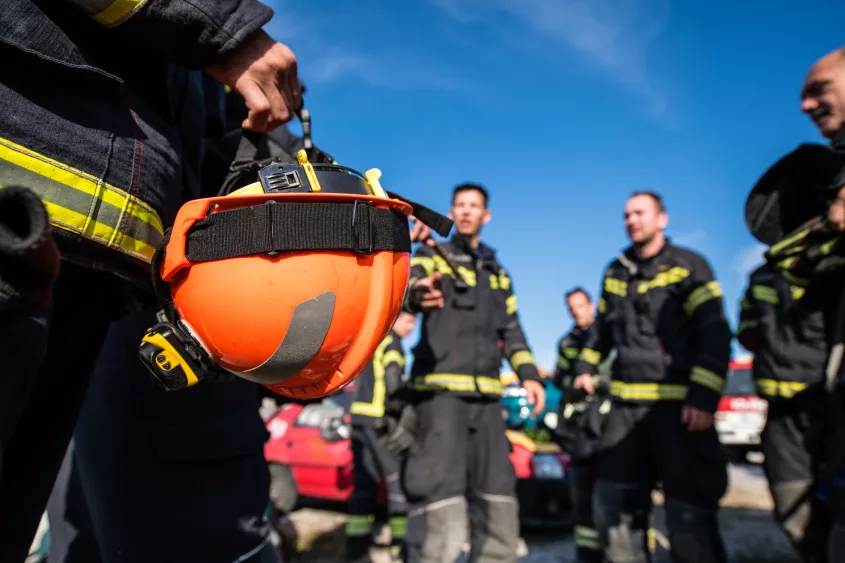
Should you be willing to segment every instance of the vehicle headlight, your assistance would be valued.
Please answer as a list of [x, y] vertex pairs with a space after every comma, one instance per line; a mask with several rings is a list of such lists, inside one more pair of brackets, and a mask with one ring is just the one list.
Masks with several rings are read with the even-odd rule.
[[541, 479], [562, 479], [564, 476], [564, 470], [560, 461], [555, 455], [547, 454], [535, 454], [531, 460], [533, 472], [535, 477]]
[[558, 417], [557, 413], [553, 412], [548, 412], [543, 416], [543, 421], [547, 428], [551, 429], [555, 429], [558, 424]]

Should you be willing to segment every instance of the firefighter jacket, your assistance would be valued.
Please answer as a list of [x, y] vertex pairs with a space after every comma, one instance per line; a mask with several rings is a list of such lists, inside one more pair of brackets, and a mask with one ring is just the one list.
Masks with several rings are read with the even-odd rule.
[[808, 289], [792, 285], [773, 266], [763, 265], [752, 272], [740, 309], [738, 339], [743, 346], [755, 354], [752, 370], [758, 394], [770, 402], [790, 399], [808, 387], [818, 384], [823, 380], [827, 351], [824, 314], [828, 291], [818, 291], [812, 284]]
[[88, 266], [107, 270], [149, 288], [151, 256], [186, 197], [183, 166], [183, 146], [171, 79], [179, 69], [201, 70], [222, 59], [271, 18], [273, 10], [254, 0], [211, 0], [201, 3], [183, 0], [4, 0], [0, 16], [0, 52], [5, 70], [0, 78], [0, 167], [3, 185], [22, 185], [35, 191], [45, 202], [63, 258]]
[[573, 367], [580, 354], [587, 336], [588, 332], [575, 326], [572, 330], [558, 341], [558, 355], [553, 382], [558, 388], [563, 389], [571, 387], [574, 377], [579, 375], [573, 372]]
[[731, 351], [732, 334], [724, 314], [721, 297], [722, 292], [706, 260], [697, 253], [672, 245], [668, 240], [658, 254], [641, 262], [630, 247], [610, 264], [604, 275], [598, 315], [575, 367], [575, 372], [595, 374], [600, 361], [614, 347], [618, 352], [612, 370], [611, 393], [615, 401], [640, 403], [667, 400], [683, 401], [696, 408], [713, 413], [723, 392]]
[[386, 405], [390, 398], [395, 396], [404, 383], [405, 354], [401, 344], [401, 339], [392, 329], [378, 346], [372, 360], [365, 370], [355, 380], [356, 388], [350, 408], [350, 413], [353, 425], [362, 425], [373, 426], [376, 421], [385, 415]]
[[[502, 385], [499, 376], [503, 355], [521, 380], [541, 380], [520, 323], [512, 280], [505, 268], [497, 261], [494, 250], [482, 243], [474, 250], [462, 235], [455, 234], [448, 243], [440, 244], [443, 251], [457, 268], [457, 272], [431, 247], [422, 244], [411, 259], [411, 286], [418, 280], [440, 271], [443, 277], [440, 286], [445, 302], [444, 308], [425, 312], [422, 319], [420, 341], [414, 349], [414, 360], [411, 372], [411, 385], [415, 392], [449, 392], [464, 396], [498, 401], [502, 393]], [[411, 312], [420, 312], [413, 293], [409, 291], [405, 309]]]

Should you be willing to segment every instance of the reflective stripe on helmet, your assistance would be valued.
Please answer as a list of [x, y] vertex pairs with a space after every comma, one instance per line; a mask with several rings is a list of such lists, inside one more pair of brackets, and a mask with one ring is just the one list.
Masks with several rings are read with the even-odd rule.
[[22, 185], [31, 189], [41, 197], [54, 226], [77, 234], [150, 264], [156, 246], [163, 240], [163, 227], [158, 214], [146, 203], [134, 196], [93, 176], [42, 155], [0, 137], [0, 169], [4, 183]]
[[273, 384], [286, 381], [298, 373], [316, 356], [328, 333], [334, 314], [336, 298], [334, 292], [326, 292], [296, 306], [290, 324], [294, 329], [287, 332], [273, 354], [262, 364], [250, 370], [240, 371], [228, 370], [243, 378], [261, 384]]

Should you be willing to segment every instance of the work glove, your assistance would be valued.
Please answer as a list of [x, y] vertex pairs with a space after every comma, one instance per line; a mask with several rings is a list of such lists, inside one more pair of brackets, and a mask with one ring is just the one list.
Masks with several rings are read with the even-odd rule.
[[17, 300], [39, 308], [47, 306], [52, 298], [53, 285], [59, 273], [60, 265], [60, 253], [52, 237], [48, 214], [39, 197], [29, 189], [19, 186], [8, 186], [0, 189], [0, 310], [10, 308]]
[[383, 424], [379, 431], [378, 440], [381, 446], [394, 455], [398, 457], [406, 453], [416, 441], [416, 424], [417, 420], [414, 405], [407, 403], [396, 412], [386, 413], [383, 419]]

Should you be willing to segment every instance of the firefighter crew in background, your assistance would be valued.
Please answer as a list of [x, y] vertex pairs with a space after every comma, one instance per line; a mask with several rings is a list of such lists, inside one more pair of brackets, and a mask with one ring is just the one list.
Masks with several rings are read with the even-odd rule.
[[448, 243], [437, 246], [421, 245], [412, 259], [408, 310], [423, 313], [420, 341], [414, 351], [414, 361], [411, 372], [416, 441], [406, 455], [402, 480], [410, 508], [406, 541], [410, 563], [453, 561], [460, 555], [468, 527], [470, 534], [470, 562], [516, 562], [519, 530], [515, 472], [509, 458], [509, 446], [499, 405], [502, 389], [499, 377], [502, 355], [498, 343], [502, 339], [504, 355], [519, 376], [537, 415], [544, 409], [545, 391], [519, 320], [512, 279], [497, 259], [494, 250], [479, 241], [482, 228], [491, 218], [486, 188], [476, 184], [461, 184], [453, 190], [450, 216], [455, 222], [456, 232]]
[[791, 285], [782, 274], [765, 264], [752, 272], [740, 309], [738, 339], [745, 348], [754, 353], [753, 374], [758, 395], [769, 401], [767, 421], [761, 437], [765, 456], [764, 467], [773, 499], [775, 516], [803, 560], [808, 563], [826, 563], [829, 521], [824, 508], [812, 493], [820, 461], [820, 442], [826, 406], [823, 377], [827, 353], [823, 309], [828, 306], [825, 295], [820, 295], [812, 284], [807, 290]]
[[354, 490], [349, 503], [349, 514], [346, 527], [346, 555], [348, 561], [367, 560], [372, 541], [379, 486], [382, 481], [386, 482], [389, 525], [391, 533], [391, 553], [395, 559], [405, 556], [403, 549], [407, 523], [407, 503], [400, 484], [400, 471], [399, 460], [378, 443], [376, 432], [378, 426], [383, 422], [386, 406], [407, 382], [405, 375], [405, 354], [401, 341], [410, 334], [416, 323], [416, 315], [403, 311], [395, 322], [391, 331], [380, 344], [369, 366], [355, 381], [354, 397], [349, 409], [352, 424], [351, 439], [354, 464]]
[[652, 192], [635, 192], [625, 206], [625, 226], [632, 244], [610, 264], [604, 275], [598, 314], [574, 368], [579, 375], [573, 385], [593, 393], [592, 379], [602, 358], [614, 347], [617, 353], [612, 370], [611, 393], [614, 402], [599, 447], [594, 515], [605, 558], [610, 562], [649, 562], [647, 534], [652, 490], [658, 481], [662, 484], [673, 560], [679, 563], [703, 561], [726, 563], [726, 554], [717, 519], [719, 503], [727, 488], [727, 460], [712, 421], [722, 393], [731, 353], [732, 334], [724, 314], [720, 288], [706, 260], [696, 252], [675, 246], [663, 235], [669, 219], [660, 196]]
[[[151, 298], [150, 259], [190, 189], [183, 181], [181, 140], [166, 84], [174, 67], [201, 70], [243, 95], [250, 110], [243, 126], [256, 131], [268, 131], [288, 121], [301, 103], [296, 61], [290, 50], [260, 29], [273, 17], [271, 8], [254, 0], [208, 0], [201, 5], [183, 0], [120, 1], [116, 0], [5, 0], [0, 15], [0, 49], [6, 70], [0, 78], [0, 165], [4, 186], [19, 185], [33, 189], [44, 201], [63, 260], [50, 306], [33, 310], [18, 302], [14, 317], [7, 310], [0, 327], [4, 364], [0, 387], [0, 561], [24, 560], [69, 441], [91, 371], [111, 320], [124, 314], [128, 304]], [[49, 411], [50, 427], [44, 426], [44, 413]]]
[[574, 373], [572, 368], [582, 349], [590, 327], [595, 321], [595, 306], [584, 288], [577, 287], [566, 293], [565, 300], [575, 324], [571, 331], [558, 341], [558, 356], [554, 378], [554, 382], [563, 392], [556, 433], [560, 447], [572, 457], [573, 465], [570, 471], [570, 494], [572, 499], [576, 556], [578, 563], [601, 563], [602, 557], [597, 532], [594, 526], [592, 504], [595, 476], [595, 456], [599, 439], [610, 408], [610, 402], [605, 393], [590, 395], [581, 390], [573, 388]]

